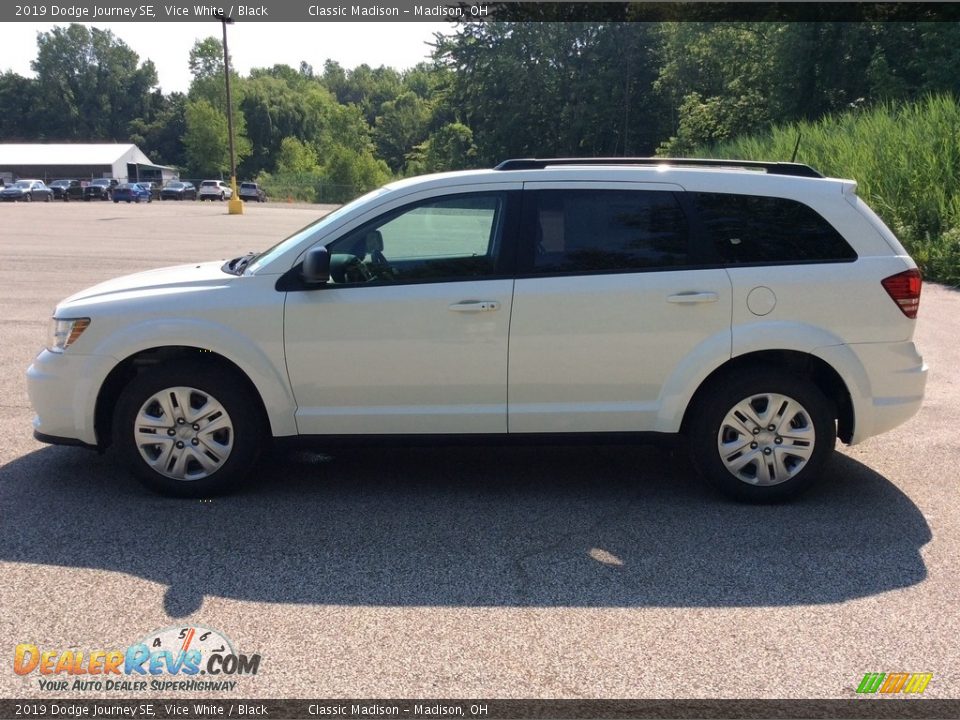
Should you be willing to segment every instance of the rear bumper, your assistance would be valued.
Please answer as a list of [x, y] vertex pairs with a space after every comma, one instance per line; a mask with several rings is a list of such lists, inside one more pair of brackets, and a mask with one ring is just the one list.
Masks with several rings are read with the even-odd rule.
[[894, 343], [870, 343], [835, 346], [820, 348], [814, 352], [838, 370], [846, 383], [854, 410], [854, 430], [850, 444], [853, 445], [897, 427], [916, 415], [922, 404], [928, 370], [913, 341]]

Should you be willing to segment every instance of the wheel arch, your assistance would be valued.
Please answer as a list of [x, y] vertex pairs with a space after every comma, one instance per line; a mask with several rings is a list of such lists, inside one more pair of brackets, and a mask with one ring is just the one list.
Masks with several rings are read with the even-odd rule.
[[114, 413], [121, 394], [126, 386], [143, 370], [176, 361], [198, 362], [220, 367], [234, 374], [253, 398], [260, 414], [263, 427], [270, 431], [271, 420], [259, 389], [243, 369], [224, 355], [202, 348], [186, 345], [170, 345], [150, 348], [138, 351], [118, 363], [107, 375], [98, 392], [94, 414], [94, 424], [99, 450], [105, 450], [112, 442]]
[[762, 350], [748, 353], [732, 358], [716, 368], [701, 382], [687, 404], [681, 423], [681, 432], [687, 432], [692, 415], [701, 398], [716, 384], [733, 375], [759, 368], [784, 370], [794, 376], [806, 377], [812, 381], [828, 400], [833, 403], [835, 417], [838, 423], [838, 437], [847, 444], [853, 436], [855, 417], [853, 405], [848, 387], [836, 369], [822, 359], [812, 354], [793, 350]]

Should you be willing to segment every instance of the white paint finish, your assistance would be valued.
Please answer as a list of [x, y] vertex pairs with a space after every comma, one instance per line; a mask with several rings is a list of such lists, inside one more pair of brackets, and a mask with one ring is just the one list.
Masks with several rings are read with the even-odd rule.
[[[729, 338], [731, 291], [729, 278], [723, 269], [521, 279], [516, 284], [510, 343], [510, 432], [646, 431], [655, 429], [664, 386], [674, 371], [705, 339], [720, 333]], [[711, 293], [717, 297], [715, 302], [688, 304], [671, 303], [670, 296], [688, 293]]]
[[[370, 287], [359, 286], [288, 293], [285, 316], [288, 375], [297, 401], [297, 425], [301, 434], [458, 433], [506, 433], [506, 401], [507, 345], [513, 280], [475, 280], [463, 282]], [[450, 305], [482, 301], [498, 304], [497, 309], [478, 312], [451, 312]]]

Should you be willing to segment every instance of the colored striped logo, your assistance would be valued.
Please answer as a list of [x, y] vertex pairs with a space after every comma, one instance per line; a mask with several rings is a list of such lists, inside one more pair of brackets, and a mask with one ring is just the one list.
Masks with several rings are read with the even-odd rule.
[[908, 694], [922, 694], [932, 678], [933, 673], [866, 673], [855, 691], [860, 694], [872, 694], [876, 693], [889, 694], [903, 693]]

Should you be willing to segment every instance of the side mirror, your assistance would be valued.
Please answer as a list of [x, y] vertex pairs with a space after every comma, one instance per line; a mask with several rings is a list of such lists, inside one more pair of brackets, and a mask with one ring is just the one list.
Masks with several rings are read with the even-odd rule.
[[321, 245], [310, 249], [307, 253], [303, 262], [302, 276], [304, 281], [309, 284], [325, 284], [329, 281], [330, 273], [330, 256], [326, 248]]

